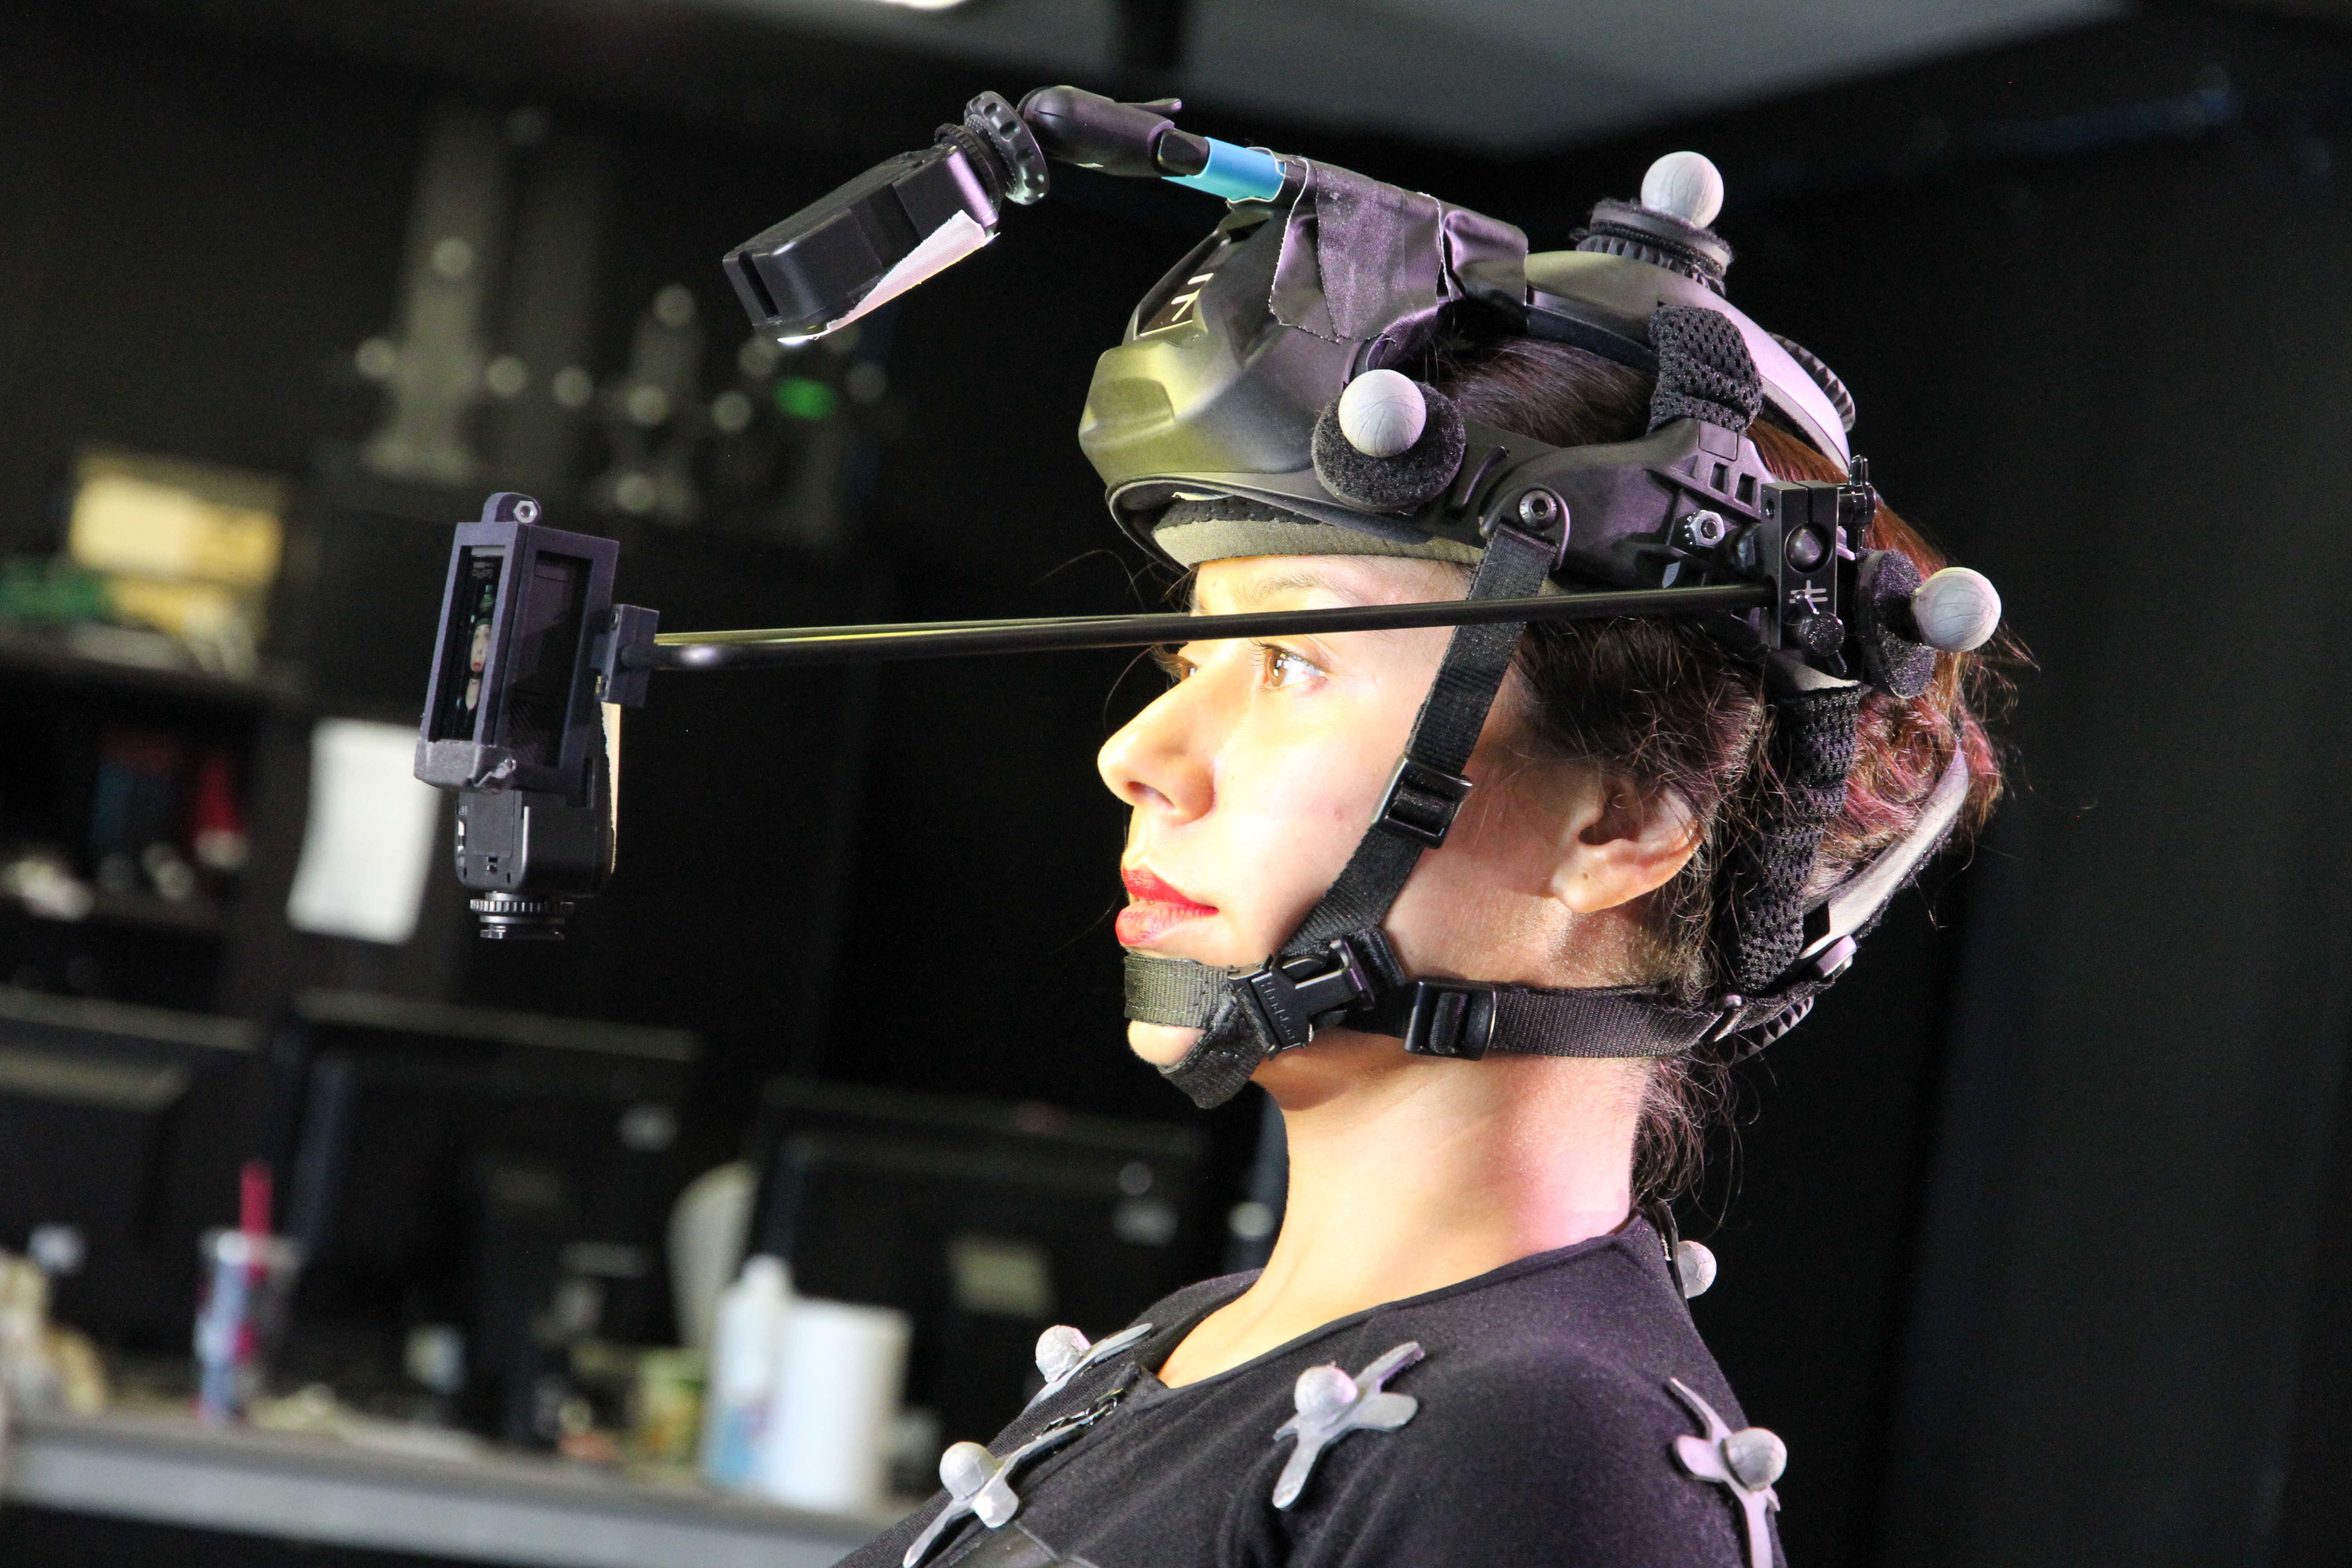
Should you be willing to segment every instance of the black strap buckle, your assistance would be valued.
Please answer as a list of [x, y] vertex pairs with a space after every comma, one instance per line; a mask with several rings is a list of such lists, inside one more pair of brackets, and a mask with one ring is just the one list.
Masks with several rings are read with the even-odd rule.
[[1357, 953], [1345, 938], [1334, 938], [1324, 953], [1270, 962], [1256, 971], [1239, 977], [1267, 1035], [1280, 1050], [1304, 1046], [1311, 1041], [1318, 1020], [1329, 1015], [1348, 1012], [1375, 1001], [1375, 986]]
[[1466, 1060], [1480, 1060], [1490, 1047], [1495, 1034], [1497, 993], [1494, 986], [1477, 983], [1422, 980], [1415, 983], [1404, 1036], [1404, 1049], [1412, 1054]]
[[1396, 836], [1433, 848], [1443, 845], [1462, 803], [1473, 787], [1471, 780], [1423, 763], [1408, 755], [1400, 760], [1372, 824]]

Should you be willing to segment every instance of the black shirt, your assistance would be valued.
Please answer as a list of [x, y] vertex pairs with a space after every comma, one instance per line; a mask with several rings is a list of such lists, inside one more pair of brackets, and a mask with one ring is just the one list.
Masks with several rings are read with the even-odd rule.
[[[1000, 1460], [1060, 1421], [1083, 1426], [1063, 1445], [1031, 1458], [1010, 1478], [1018, 1512], [996, 1529], [961, 1516], [929, 1551], [925, 1568], [1029, 1568], [1061, 1562], [1100, 1568], [1531, 1568], [1535, 1563], [1622, 1568], [1749, 1568], [1743, 1505], [1729, 1485], [1694, 1478], [1678, 1458], [1675, 1440], [1707, 1430], [1668, 1384], [1677, 1379], [1737, 1430], [1746, 1423], [1671, 1280], [1657, 1234], [1637, 1218], [1619, 1233], [1520, 1260], [1468, 1281], [1345, 1317], [1220, 1375], [1170, 1390], [1152, 1373], [1202, 1319], [1242, 1293], [1254, 1276], [1238, 1275], [1187, 1287], [1139, 1318], [1155, 1328], [1136, 1345], [1089, 1365], [987, 1445]], [[1323, 1447], [1295, 1504], [1277, 1510], [1273, 1493], [1296, 1440], [1275, 1433], [1296, 1415], [1299, 1374], [1333, 1363], [1352, 1375], [1404, 1342], [1419, 1342], [1423, 1357], [1388, 1378], [1386, 1389], [1418, 1401], [1412, 1417], [1391, 1430], [1349, 1430]], [[892, 1568], [949, 1501], [944, 1493], [843, 1563], [842, 1568]]]

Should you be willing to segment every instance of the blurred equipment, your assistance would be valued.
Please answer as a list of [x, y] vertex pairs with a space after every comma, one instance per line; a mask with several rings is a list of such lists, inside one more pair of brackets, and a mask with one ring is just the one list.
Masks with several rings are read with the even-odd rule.
[[286, 920], [296, 930], [395, 945], [406, 942], [415, 934], [425, 889], [439, 813], [439, 796], [413, 777], [413, 734], [405, 726], [329, 718], [317, 723], [312, 737], [309, 812], [303, 847], [288, 900]]
[[194, 1339], [196, 1371], [195, 1409], [200, 1421], [215, 1426], [246, 1421], [268, 1393], [272, 1359], [285, 1330], [288, 1308], [301, 1263], [301, 1249], [289, 1238], [271, 1234], [272, 1183], [268, 1165], [252, 1160], [240, 1172], [240, 1218], [236, 1228], [208, 1231], [202, 1240], [202, 1295], [197, 1306]]
[[384, 384], [388, 395], [385, 419], [363, 448], [369, 467], [388, 477], [449, 483], [469, 482], [478, 467], [467, 423], [483, 398], [487, 354], [482, 346], [483, 316], [503, 248], [509, 201], [509, 148], [498, 116], [482, 109], [448, 103], [436, 110], [430, 124], [411, 216], [398, 337], [368, 339], [353, 356], [361, 374]]
[[604, 418], [612, 452], [612, 465], [591, 487], [592, 502], [601, 510], [643, 517], [675, 527], [697, 521], [704, 507], [695, 477], [696, 446], [710, 426], [699, 382], [705, 336], [693, 293], [682, 284], [663, 286], [636, 323], [629, 367], [624, 379], [605, 395]]
[[[604, 149], [597, 140], [558, 129], [545, 110], [526, 106], [502, 117], [476, 106], [446, 102], [434, 111], [420, 158], [396, 325], [356, 346], [352, 368], [387, 395], [383, 421], [360, 451], [365, 468], [385, 479], [427, 484], [471, 484], [485, 469], [535, 485], [559, 486], [569, 473], [593, 382], [581, 363], [589, 343], [609, 178]], [[493, 301], [503, 305], [498, 322], [490, 320]]]
[[[301, 696], [272, 668], [249, 680], [194, 669], [183, 645], [166, 632], [115, 623], [105, 576], [69, 562], [0, 568], [0, 980], [19, 986], [196, 1011], [261, 1012], [241, 1005], [268, 970], [253, 933], [277, 925], [300, 814], [265, 806], [299, 790], [285, 763], [299, 763], [297, 736], [308, 721]], [[87, 585], [81, 603], [25, 604], [13, 590], [33, 582]]]
[[280, 566], [289, 488], [282, 479], [207, 465], [93, 447], [80, 457], [67, 541], [72, 564], [100, 576], [112, 619], [169, 634], [199, 668], [235, 679], [250, 679], [257, 672], [264, 605]]
[[884, 1504], [900, 1433], [900, 1405], [911, 1326], [907, 1313], [892, 1308], [803, 1298], [794, 1292], [791, 1270], [778, 1257], [754, 1254], [719, 1300], [703, 1415], [700, 1469], [711, 1485], [811, 1510], [855, 1513], [873, 1511]]
[[60, 1271], [35, 1247], [24, 1258], [0, 1250], [0, 1440], [4, 1440], [11, 1414], [60, 1410], [84, 1414], [104, 1408], [109, 1394], [104, 1371], [94, 1346], [85, 1335], [53, 1321], [49, 1312], [52, 1276]]
[[794, 1288], [807, 1296], [898, 1308], [913, 1319], [907, 1400], [936, 1414], [944, 1431], [992, 1431], [1018, 1410], [1036, 1384], [1034, 1348], [1043, 1330], [1067, 1321], [1099, 1338], [1186, 1279], [1200, 1133], [1189, 1127], [1072, 1115], [1047, 1106], [943, 1099], [784, 1079], [767, 1086], [758, 1136], [762, 1181], [751, 1247], [789, 1261]]
[[766, 1437], [761, 1446], [755, 1490], [782, 1504], [821, 1511], [866, 1514], [884, 1507], [910, 1334], [908, 1315], [892, 1308], [799, 1299], [787, 1310]]
[[751, 1163], [738, 1161], [707, 1171], [686, 1188], [674, 1206], [669, 1222], [668, 1252], [672, 1294], [681, 1342], [692, 1351], [708, 1352], [711, 1347], [714, 1318], [721, 1295], [742, 1262], [756, 1186], [756, 1174]]
[[746, 1260], [740, 1277], [719, 1296], [714, 1325], [700, 1445], [702, 1474], [715, 1486], [730, 1490], [750, 1490], [761, 1478], [788, 1321], [794, 1304], [789, 1268], [776, 1257], [758, 1254]]
[[306, 1254], [289, 1355], [350, 1400], [411, 1398], [403, 1367], [420, 1326], [452, 1326], [465, 1340], [464, 1386], [436, 1389], [478, 1428], [511, 1442], [549, 1447], [585, 1422], [573, 1352], [593, 1341], [649, 1345], [672, 1337], [660, 1262], [666, 1218], [679, 1179], [671, 1157], [696, 1038], [679, 1031], [441, 1006], [369, 995], [314, 992], [300, 998], [275, 1051], [276, 1099], [288, 1122], [288, 1227]]
[[689, 1349], [668, 1348], [643, 1350], [636, 1358], [627, 1415], [627, 1452], [639, 1462], [682, 1467], [692, 1464], [700, 1430], [700, 1415], [706, 1379], [706, 1359], [700, 1352]]
[[110, 1343], [185, 1353], [200, 1232], [234, 1217], [237, 1167], [259, 1136], [260, 1074], [255, 1031], [235, 1020], [0, 989], [0, 1240], [34, 1245], [46, 1261], [55, 1312]]

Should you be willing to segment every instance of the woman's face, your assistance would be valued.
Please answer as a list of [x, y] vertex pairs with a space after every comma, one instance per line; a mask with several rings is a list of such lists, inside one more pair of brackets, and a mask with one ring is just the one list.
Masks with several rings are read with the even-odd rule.
[[[1128, 948], [1225, 966], [1261, 963], [1289, 935], [1341, 869], [1373, 814], [1448, 642], [1445, 628], [1192, 643], [1178, 651], [1176, 683], [1105, 745], [1097, 761], [1106, 784], [1133, 808], [1122, 872], [1132, 900], [1118, 920], [1118, 940]], [[1593, 815], [1576, 808], [1597, 787], [1583, 769], [1523, 763], [1511, 748], [1517, 681], [1506, 686], [1467, 771], [1475, 786], [1444, 847], [1425, 854], [1385, 924], [1408, 973], [1543, 984], [1580, 983], [1561, 968], [1573, 914], [1559, 896], [1561, 857]], [[1262, 557], [1211, 563], [1197, 574], [1195, 613], [1218, 614], [1461, 597], [1461, 572], [1434, 563], [1369, 557]], [[1177, 1060], [1193, 1032], [1133, 1023], [1129, 1043], [1150, 1061]]]

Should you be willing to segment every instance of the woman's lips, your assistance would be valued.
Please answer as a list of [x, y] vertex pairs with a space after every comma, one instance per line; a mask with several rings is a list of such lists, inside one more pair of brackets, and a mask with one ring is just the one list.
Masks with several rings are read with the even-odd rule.
[[1117, 918], [1116, 934], [1123, 946], [1137, 947], [1150, 945], [1175, 926], [1192, 919], [1217, 914], [1216, 907], [1199, 903], [1158, 877], [1146, 867], [1122, 868], [1122, 879], [1132, 901]]

